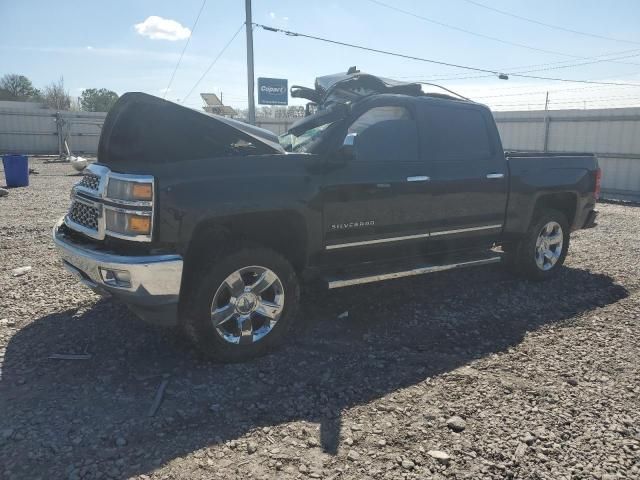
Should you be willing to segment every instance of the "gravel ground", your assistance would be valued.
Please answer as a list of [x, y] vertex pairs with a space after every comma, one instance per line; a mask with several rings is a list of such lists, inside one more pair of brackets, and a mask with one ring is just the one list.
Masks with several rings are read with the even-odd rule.
[[[602, 204], [600, 227], [574, 234], [566, 267], [554, 281], [534, 284], [511, 277], [498, 266], [464, 270], [335, 291], [305, 299], [298, 335], [287, 348], [247, 364], [215, 365], [204, 361], [173, 331], [154, 328], [137, 320], [126, 308], [95, 296], [64, 271], [49, 238], [52, 224], [67, 209], [70, 186], [77, 180], [69, 166], [35, 161], [31, 187], [11, 190], [0, 202], [0, 333], [2, 370], [0, 384], [0, 478], [40, 478], [322, 478], [326, 479], [447, 478], [597, 479], [640, 478], [640, 207]], [[158, 413], [148, 416], [159, 385], [167, 384]], [[55, 354], [90, 354], [87, 360], [49, 360]], [[14, 278], [12, 268], [32, 266], [29, 273]]]

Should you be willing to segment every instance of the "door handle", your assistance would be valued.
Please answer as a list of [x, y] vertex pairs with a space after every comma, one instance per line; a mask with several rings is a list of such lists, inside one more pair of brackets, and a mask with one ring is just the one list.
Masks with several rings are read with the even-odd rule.
[[430, 177], [426, 176], [410, 176], [408, 177], [407, 178], [407, 182], [423, 182], [430, 181]]
[[488, 179], [500, 179], [504, 178], [504, 174], [502, 173], [490, 173], [486, 175], [487, 180]]

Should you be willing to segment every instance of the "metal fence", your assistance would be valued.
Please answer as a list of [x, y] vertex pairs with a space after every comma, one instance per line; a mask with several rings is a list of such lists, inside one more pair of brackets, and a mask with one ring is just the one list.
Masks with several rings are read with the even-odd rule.
[[44, 108], [39, 108], [38, 104], [31, 104], [23, 102], [1, 102], [0, 107], [0, 153], [19, 153], [48, 155], [63, 154], [66, 150], [64, 141], [73, 153], [95, 155], [97, 151], [99, 137], [106, 113], [58, 111]]
[[494, 114], [505, 150], [514, 150], [560, 152], [588, 152], [597, 154], [602, 171], [602, 198], [625, 200], [640, 201], [640, 108], [618, 108], [612, 109], [534, 111], [508, 112], [495, 112]]
[[[615, 109], [494, 112], [505, 150], [571, 152], [579, 151], [596, 153], [603, 171], [602, 190], [603, 198], [640, 201], [640, 108], [621, 108]], [[73, 153], [96, 154], [101, 127], [106, 113], [74, 112], [59, 112], [39, 107], [33, 104], [20, 104], [16, 102], [0, 102], [0, 153], [57, 154], [65, 151], [64, 142], [66, 138]], [[258, 118], [256, 124], [277, 134], [283, 134], [296, 119], [278, 119]]]

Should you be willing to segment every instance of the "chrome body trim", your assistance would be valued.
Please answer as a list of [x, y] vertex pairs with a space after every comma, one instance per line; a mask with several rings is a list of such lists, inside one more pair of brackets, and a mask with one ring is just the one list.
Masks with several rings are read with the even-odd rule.
[[491, 225], [465, 228], [461, 229], [445, 230], [441, 231], [431, 232], [431, 236], [436, 236], [457, 234], [462, 233], [475, 231], [488, 230], [500, 229], [504, 226], [501, 224], [494, 224], [496, 225]]
[[488, 179], [500, 179], [504, 178], [505, 175], [502, 173], [489, 173], [491, 174], [487, 174], [486, 177]]
[[[150, 242], [154, 231], [154, 201], [133, 201], [108, 197], [108, 187], [110, 179], [140, 183], [151, 183], [155, 201], [156, 195], [154, 177], [149, 175], [137, 175], [117, 173], [113, 172], [107, 167], [101, 165], [91, 164], [85, 169], [91, 174], [98, 176], [100, 180], [97, 189], [92, 189], [78, 183], [73, 186], [71, 196], [72, 201], [69, 210], [70, 211], [74, 202], [81, 202], [98, 209], [98, 229], [94, 230], [79, 224], [70, 219], [68, 213], [64, 218], [64, 222], [68, 227], [96, 240], [103, 240], [107, 235], [116, 238], [139, 242]], [[129, 235], [107, 230], [104, 209], [126, 213], [147, 216], [151, 217], [150, 235]], [[151, 210], [140, 210], [145, 207]], [[112, 203], [116, 205], [110, 205], [104, 202]]]
[[399, 241], [423, 238], [427, 238], [431, 235], [428, 232], [423, 234], [419, 234], [407, 236], [397, 237], [393, 237], [377, 239], [365, 241], [352, 242], [348, 243], [340, 244], [327, 245], [325, 250], [330, 250], [344, 248], [359, 246], [370, 245]]
[[328, 288], [331, 289], [370, 283], [387, 280], [443, 271], [459, 268], [482, 265], [500, 262], [502, 257], [497, 256], [479, 260], [475, 260], [463, 262], [459, 262], [446, 265], [436, 265], [426, 266], [404, 271], [346, 279], [330, 281], [328, 283]]
[[[100, 293], [107, 292], [118, 297], [126, 303], [145, 306], [177, 304], [180, 292], [183, 264], [182, 256], [175, 254], [129, 256], [103, 251], [90, 244], [81, 244], [73, 241], [70, 237], [60, 230], [62, 219], [56, 223], [52, 233], [54, 242], [65, 264], [65, 268], [77, 276], [86, 285]], [[124, 270], [130, 273], [130, 284], [126, 286], [117, 286], [104, 282], [99, 270]]]
[[426, 176], [409, 176], [411, 177], [407, 177], [407, 182], [423, 182], [430, 181], [430, 177]]
[[435, 236], [449, 235], [475, 231], [500, 229], [504, 226], [501, 224], [494, 224], [496, 225], [491, 225], [465, 228], [461, 229], [448, 230], [426, 233], [404, 236], [383, 238], [371, 240], [346, 243], [342, 244], [337, 244], [327, 245], [324, 249], [329, 250], [360, 246], [372, 245], [391, 242], [410, 240], [430, 237]]

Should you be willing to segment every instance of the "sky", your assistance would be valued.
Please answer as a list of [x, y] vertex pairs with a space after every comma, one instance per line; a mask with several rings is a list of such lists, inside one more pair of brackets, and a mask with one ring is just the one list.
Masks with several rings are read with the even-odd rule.
[[[634, 0], [601, 1], [597, 0], [360, 0], [341, 1], [327, 0], [253, 0], [253, 22], [307, 34], [428, 59], [508, 73], [536, 70], [529, 75], [632, 84], [623, 86], [586, 84], [512, 77], [504, 81], [493, 75], [369, 52], [298, 37], [287, 36], [254, 28], [255, 76], [286, 78], [290, 84], [313, 86], [314, 77], [348, 70], [353, 65], [366, 72], [397, 79], [433, 81], [498, 110], [523, 110], [542, 109], [549, 90], [549, 108], [602, 108], [640, 105], [640, 2]], [[22, 1], [0, 0], [0, 18], [4, 19], [0, 49], [0, 75], [16, 73], [28, 76], [39, 89], [62, 77], [71, 96], [78, 96], [84, 88], [107, 88], [117, 92], [142, 91], [195, 107], [201, 106], [200, 92], [222, 93], [223, 102], [239, 108], [247, 107], [246, 49], [244, 0], [207, 0], [194, 30], [193, 25], [204, 0], [109, 0]], [[588, 34], [573, 33], [508, 16], [482, 7], [474, 2], [529, 19]], [[199, 85], [195, 85], [239, 28], [239, 32]], [[186, 41], [190, 41], [170, 89], [166, 90]]]

